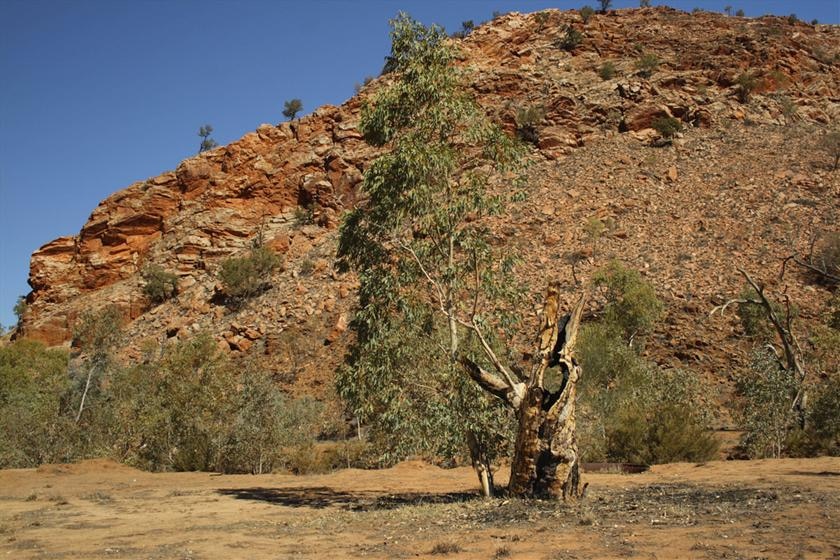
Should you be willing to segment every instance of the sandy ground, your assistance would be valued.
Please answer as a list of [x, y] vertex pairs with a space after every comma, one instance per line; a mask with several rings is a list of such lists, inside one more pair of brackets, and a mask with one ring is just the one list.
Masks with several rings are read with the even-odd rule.
[[580, 504], [504, 499], [482, 500], [476, 496], [474, 476], [469, 469], [442, 470], [419, 462], [408, 462], [386, 471], [346, 470], [318, 476], [264, 475], [213, 475], [205, 473], [145, 473], [105, 460], [0, 472], [0, 558], [230, 559], [345, 558], [587, 559], [592, 558], [840, 558], [840, 457], [803, 460], [776, 460], [663, 465], [639, 475], [587, 473], [588, 491]]

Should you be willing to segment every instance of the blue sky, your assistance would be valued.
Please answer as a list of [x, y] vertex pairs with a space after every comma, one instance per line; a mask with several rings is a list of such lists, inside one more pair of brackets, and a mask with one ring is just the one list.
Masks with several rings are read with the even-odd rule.
[[[119, 0], [0, 0], [0, 228], [0, 324], [10, 326], [15, 320], [12, 310], [17, 297], [30, 291], [26, 282], [30, 253], [57, 236], [76, 234], [97, 204], [114, 191], [177, 166], [180, 161], [198, 151], [197, 129], [206, 122], [215, 126], [214, 138], [223, 145], [264, 123], [280, 122], [284, 99], [302, 98], [306, 113], [325, 103], [338, 104], [347, 99], [366, 75], [378, 75], [389, 48], [388, 20], [402, 9], [425, 23], [440, 23], [453, 32], [465, 20], [486, 21], [494, 11], [531, 12], [546, 8], [575, 9], [591, 1], [416, 1], [310, 0], [306, 1], [160, 0], [135, 1]], [[802, 19], [833, 23], [840, 21], [840, 0], [653, 0], [653, 5], [666, 5], [690, 11], [694, 6], [720, 12], [727, 3], [751, 16], [795, 13]], [[638, 6], [638, 0], [613, 0], [616, 8]]]

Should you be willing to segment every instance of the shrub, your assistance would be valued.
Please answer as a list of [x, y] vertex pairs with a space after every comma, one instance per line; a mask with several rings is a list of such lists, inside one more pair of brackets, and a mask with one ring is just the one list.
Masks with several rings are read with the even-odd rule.
[[515, 117], [515, 121], [517, 128], [517, 135], [524, 141], [536, 145], [539, 143], [539, 135], [537, 127], [544, 117], [544, 109], [540, 106], [531, 106], [529, 107], [520, 107], [517, 111]]
[[666, 116], [655, 118], [651, 124], [651, 126], [665, 139], [671, 140], [676, 134], [682, 130], [682, 122], [674, 117]]
[[651, 0], [639, 0], [639, 6], [642, 8], [646, 8], [651, 6]]
[[298, 227], [314, 224], [315, 218], [314, 209], [312, 205], [298, 205], [294, 211], [294, 224]]
[[240, 388], [234, 399], [230, 421], [220, 451], [218, 468], [224, 472], [245, 472], [257, 474], [292, 465], [295, 457], [313, 444], [323, 412], [323, 405], [309, 397], [294, 399], [290, 398], [280, 390], [270, 375], [248, 368], [240, 380]]
[[781, 457], [786, 448], [787, 439], [794, 426], [794, 421], [791, 406], [799, 388], [796, 378], [781, 367], [773, 355], [766, 350], [758, 350], [754, 356], [750, 369], [737, 379], [737, 388], [744, 401], [739, 409], [740, 420], [745, 431], [741, 444], [745, 452], [752, 458]]
[[[750, 337], [766, 338], [774, 336], [775, 331], [767, 316], [765, 308], [761, 305], [750, 303], [739, 303], [736, 311], [745, 334]], [[745, 286], [739, 295], [738, 299], [744, 300], [759, 301], [758, 295], [751, 286]], [[787, 311], [781, 305], [776, 302], [771, 302], [771, 307], [779, 318], [783, 322]], [[791, 315], [796, 318], [797, 312], [796, 307], [791, 306]]]
[[200, 146], [199, 153], [212, 149], [218, 146], [218, 144], [215, 140], [210, 137], [213, 131], [212, 125], [207, 124], [199, 128], [198, 134], [202, 139]]
[[28, 308], [25, 296], [19, 296], [13, 308], [13, 312], [17, 318], [18, 326], [22, 323]]
[[663, 305], [656, 295], [652, 286], [642, 278], [637, 271], [627, 268], [617, 261], [613, 261], [605, 267], [597, 271], [593, 277], [594, 284], [606, 289], [607, 302], [603, 314], [604, 320], [607, 324], [615, 326], [627, 340], [632, 340], [636, 335], [645, 333], [651, 329], [663, 312]]
[[467, 20], [462, 22], [462, 26], [461, 30], [457, 31], [458, 32], [453, 33], [453, 37], [458, 38], [464, 38], [470, 34], [475, 28], [474, 20]]
[[651, 77], [658, 67], [660, 63], [660, 59], [654, 53], [644, 53], [636, 62], [636, 66], [638, 73], [641, 77], [647, 78]]
[[575, 29], [571, 26], [566, 26], [564, 34], [556, 43], [557, 47], [567, 51], [572, 51], [583, 41], [583, 34]]
[[754, 75], [748, 72], [741, 73], [736, 80], [737, 87], [736, 92], [738, 98], [741, 103], [747, 103], [752, 93], [758, 85], [758, 80]]
[[745, 13], [743, 9], [738, 9], [735, 14], [738, 17], [745, 17]]
[[76, 427], [64, 399], [71, 387], [67, 371], [69, 359], [65, 350], [48, 349], [38, 342], [19, 340], [0, 348], [0, 468], [28, 468], [35, 467], [42, 463], [67, 461], [76, 458], [73, 442], [76, 434]]
[[[817, 390], [809, 409], [807, 434], [816, 453], [823, 453], [836, 456], [840, 454], [840, 374], [835, 373], [827, 378]], [[840, 354], [840, 345], [834, 349]]]
[[595, 13], [595, 10], [590, 6], [586, 5], [579, 10], [579, 14], [584, 24], [588, 23], [588, 22]]
[[829, 132], [823, 136], [820, 142], [820, 148], [831, 158], [833, 158], [833, 162], [832, 171], [837, 170], [840, 163], [840, 130], [836, 130]]
[[267, 286], [270, 274], [279, 264], [279, 257], [272, 251], [265, 247], [259, 246], [251, 248], [250, 254], [244, 257], [228, 259], [222, 262], [219, 277], [223, 285], [223, 292], [229, 302], [237, 304], [262, 292]]
[[611, 8], [612, 0], [599, 0], [599, 1], [601, 8], [601, 13], [605, 13], [609, 10], [610, 6]]
[[606, 61], [599, 67], [598, 72], [599, 77], [604, 80], [608, 80], [612, 79], [615, 75], [616, 71], [614, 63], [610, 61]]
[[788, 16], [787, 20], [790, 25], [795, 25], [799, 20], [796, 14], [792, 13]]
[[299, 112], [302, 111], [303, 107], [302, 100], [295, 98], [284, 102], [284, 109], [282, 113], [285, 117], [287, 117], [290, 121], [294, 119]]
[[548, 22], [550, 14], [548, 11], [542, 11], [536, 13], [534, 17], [537, 24], [537, 31], [541, 33], [545, 26]]
[[162, 303], [176, 295], [178, 279], [175, 274], [165, 271], [162, 267], [155, 265], [150, 265], [145, 268], [142, 273], [142, 277], [144, 281], [143, 293], [153, 305]]
[[681, 370], [664, 371], [647, 362], [623, 342], [620, 330], [603, 321], [583, 327], [578, 343], [577, 352], [585, 374], [581, 379], [579, 437], [585, 461], [620, 461], [649, 464], [676, 461], [695, 461], [706, 460], [714, 456], [719, 444], [710, 431], [711, 409], [701, 404], [701, 387], [696, 377]]

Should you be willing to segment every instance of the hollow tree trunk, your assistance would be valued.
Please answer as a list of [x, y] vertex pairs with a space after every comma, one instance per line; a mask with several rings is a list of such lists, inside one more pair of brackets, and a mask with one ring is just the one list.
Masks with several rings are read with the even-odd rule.
[[[575, 410], [576, 386], [581, 374], [581, 368], [574, 359], [573, 352], [585, 299], [583, 295], [571, 314], [560, 318], [557, 286], [552, 286], [546, 299], [535, 362], [517, 413], [519, 424], [509, 486], [511, 495], [527, 497], [560, 498], [573, 501], [580, 496], [579, 456], [577, 447]], [[544, 387], [545, 369], [558, 365], [563, 374], [564, 381], [559, 389], [553, 393]]]

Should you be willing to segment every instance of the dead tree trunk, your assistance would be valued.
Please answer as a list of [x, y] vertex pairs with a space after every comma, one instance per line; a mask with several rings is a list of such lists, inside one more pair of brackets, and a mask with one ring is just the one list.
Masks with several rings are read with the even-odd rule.
[[[582, 296], [571, 314], [560, 317], [557, 286], [551, 286], [546, 299], [534, 365], [518, 413], [519, 424], [509, 486], [510, 494], [518, 496], [561, 498], [572, 501], [580, 496], [579, 456], [577, 447], [575, 410], [576, 386], [582, 370], [574, 358], [573, 352], [585, 300]], [[553, 392], [546, 388], [544, 383], [546, 368], [559, 367], [564, 380], [558, 390]]]

